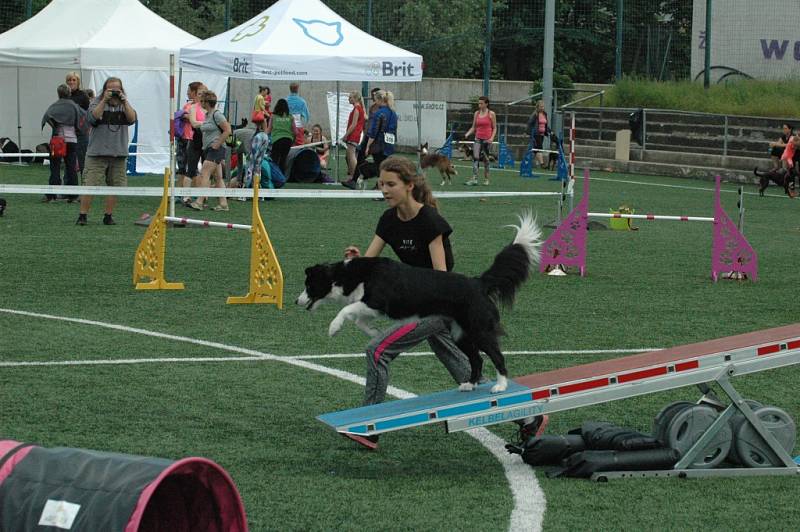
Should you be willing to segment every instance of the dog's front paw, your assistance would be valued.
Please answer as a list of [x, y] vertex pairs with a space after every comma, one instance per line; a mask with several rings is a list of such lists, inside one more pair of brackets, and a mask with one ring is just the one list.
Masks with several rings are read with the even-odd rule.
[[501, 375], [498, 375], [496, 384], [491, 388], [491, 393], [499, 393], [507, 390], [507, 378]]
[[344, 320], [336, 318], [330, 323], [328, 333], [331, 338], [336, 335], [340, 331], [344, 324]]
[[458, 388], [460, 392], [470, 392], [474, 390], [474, 384], [470, 382], [465, 382], [460, 384]]

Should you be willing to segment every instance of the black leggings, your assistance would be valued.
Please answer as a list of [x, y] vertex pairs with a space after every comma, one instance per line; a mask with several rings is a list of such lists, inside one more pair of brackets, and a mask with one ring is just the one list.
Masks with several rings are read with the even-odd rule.
[[358, 163], [352, 177], [353, 180], [357, 179], [363, 175], [364, 179], [368, 179], [372, 177], [379, 177], [380, 169], [380, 164], [388, 157], [382, 153], [377, 154], [372, 154], [373, 161], [372, 166], [374, 166], [374, 175], [366, 175], [367, 172], [364, 172], [364, 166], [371, 164], [365, 159]]
[[282, 138], [275, 141], [272, 145], [271, 154], [271, 158], [284, 174], [286, 174], [286, 160], [294, 139], [290, 138]]

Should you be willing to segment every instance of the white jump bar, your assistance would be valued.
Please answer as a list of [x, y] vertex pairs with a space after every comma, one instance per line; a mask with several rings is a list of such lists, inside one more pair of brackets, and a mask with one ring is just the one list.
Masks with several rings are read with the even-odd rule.
[[681, 216], [644, 214], [642, 215], [617, 213], [600, 213], [590, 212], [586, 214], [589, 216], [607, 218], [629, 219], [652, 220], [662, 220], [685, 221], [714, 222], [715, 218], [709, 217]]
[[176, 222], [189, 225], [195, 225], [207, 227], [217, 227], [230, 229], [249, 230], [253, 229], [251, 225], [238, 224], [222, 222], [216, 222], [212, 221], [178, 217], [165, 216], [164, 219], [171, 222]]

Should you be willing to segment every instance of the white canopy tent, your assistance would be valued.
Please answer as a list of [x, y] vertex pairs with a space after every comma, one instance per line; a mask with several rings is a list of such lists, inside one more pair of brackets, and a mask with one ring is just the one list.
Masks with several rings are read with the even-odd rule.
[[[166, 21], [135, 0], [54, 0], [37, 15], [0, 35], [0, 92], [4, 105], [0, 105], [0, 135], [18, 139], [21, 147], [30, 148], [49, 139], [49, 127], [42, 131], [40, 126], [41, 118], [48, 105], [57, 99], [56, 86], [64, 82], [66, 73], [77, 70], [81, 75], [83, 87], [98, 91], [107, 77], [120, 77], [127, 94], [138, 115], [137, 152], [162, 155], [137, 155], [136, 170], [140, 172], [161, 172], [169, 163], [169, 55], [178, 53], [181, 47], [199, 41], [196, 37]], [[204, 73], [201, 78], [193, 72], [184, 75], [185, 82], [178, 99], [185, 93], [185, 86], [196, 78], [203, 81], [223, 99], [226, 91], [227, 76]]]
[[422, 80], [422, 57], [380, 40], [364, 32], [344, 19], [319, 0], [280, 0], [265, 11], [237, 27], [211, 38], [182, 47], [180, 53], [181, 67], [209, 71], [232, 77], [254, 79], [337, 81], [371, 81], [413, 82]]
[[[236, 27], [221, 34], [181, 48], [180, 53], [181, 68], [194, 68], [232, 77], [248, 79], [337, 81], [337, 95], [340, 81], [397, 82], [419, 82], [422, 78], [422, 57], [374, 37], [356, 27], [329, 8], [321, 0], [280, 0], [267, 10]], [[337, 123], [333, 130], [338, 131], [339, 109], [334, 115]], [[419, 105], [417, 119], [419, 124]]]

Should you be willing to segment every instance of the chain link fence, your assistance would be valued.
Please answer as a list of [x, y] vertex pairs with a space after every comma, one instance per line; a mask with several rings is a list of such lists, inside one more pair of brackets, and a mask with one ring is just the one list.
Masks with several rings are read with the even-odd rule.
[[[793, 36], [800, 20], [795, 0], [771, 0], [768, 7], [748, 0], [556, 0], [554, 86], [570, 87], [572, 83], [609, 83], [624, 75], [656, 80], [702, 79], [706, 71], [706, 6], [712, 5], [709, 73], [714, 81], [738, 78], [781, 79], [798, 76], [797, 63], [800, 59], [800, 42]], [[538, 81], [542, 76], [545, 0], [325, 0], [327, 5], [367, 33], [424, 56], [427, 77], [483, 79], [486, 50], [490, 50], [490, 79]], [[276, 0], [140, 0], [151, 10], [197, 37], [206, 38], [249, 20], [274, 4]], [[48, 0], [4, 0], [0, 5], [0, 32], [5, 32], [46, 7]], [[68, 0], [77, 4], [86, 0]]]

